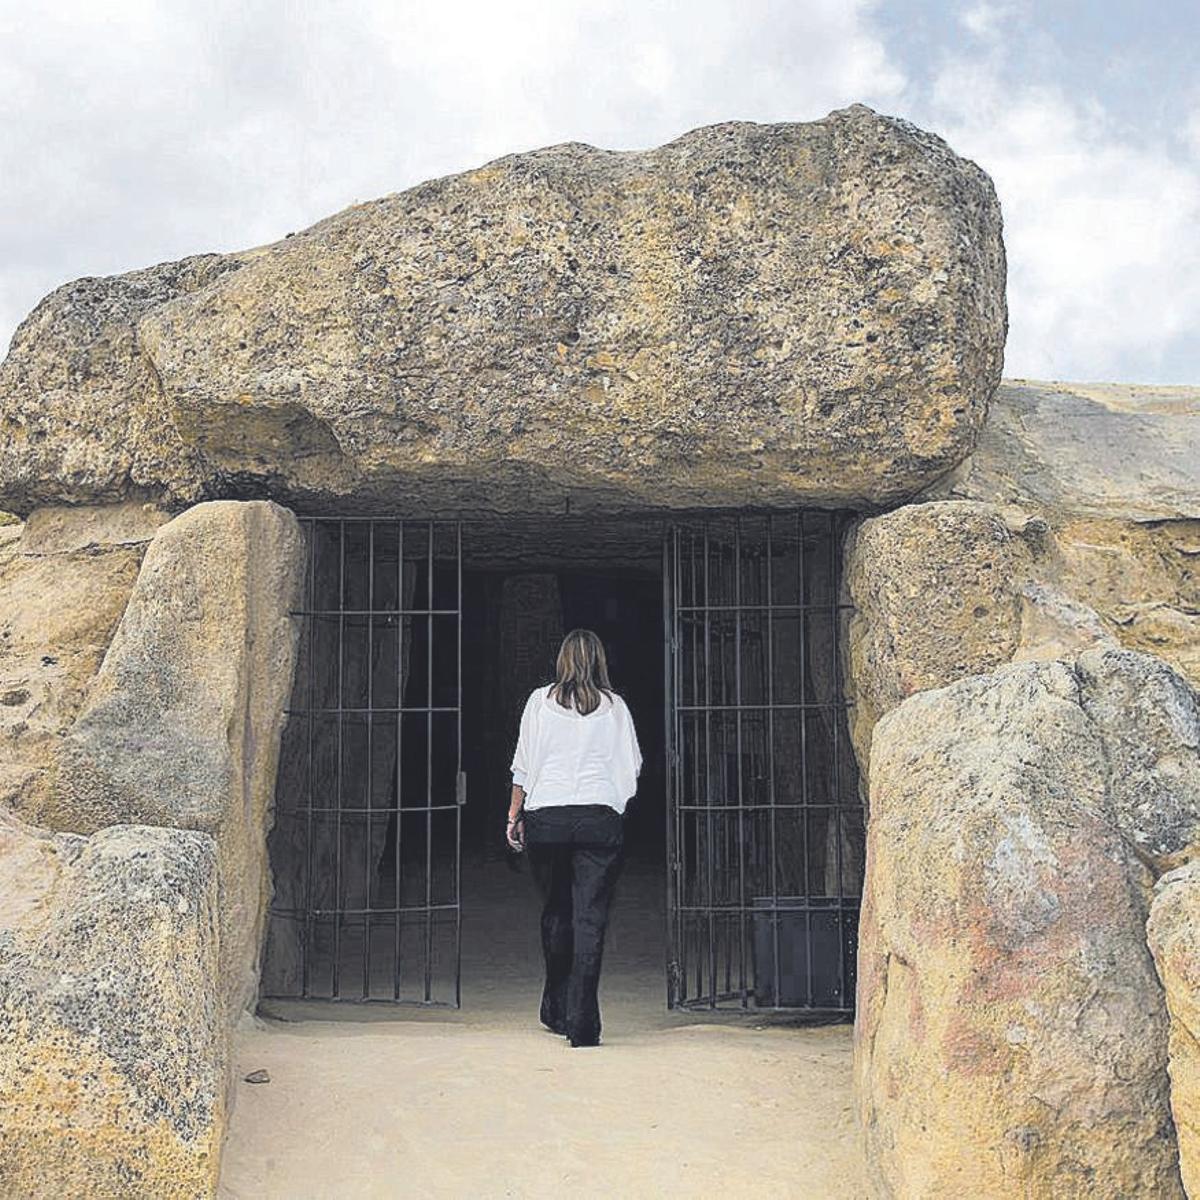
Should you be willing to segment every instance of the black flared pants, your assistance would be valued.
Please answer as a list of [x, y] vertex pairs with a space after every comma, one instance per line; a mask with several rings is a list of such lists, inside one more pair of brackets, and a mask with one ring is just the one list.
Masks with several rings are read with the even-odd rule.
[[608, 805], [553, 805], [525, 811], [525, 842], [532, 873], [542, 898], [541, 935], [545, 967], [545, 980], [540, 1015], [543, 1023], [568, 1035], [574, 1044], [594, 1044], [600, 1041], [601, 1024], [597, 994], [609, 908], [615, 883], [624, 860], [623, 816]]

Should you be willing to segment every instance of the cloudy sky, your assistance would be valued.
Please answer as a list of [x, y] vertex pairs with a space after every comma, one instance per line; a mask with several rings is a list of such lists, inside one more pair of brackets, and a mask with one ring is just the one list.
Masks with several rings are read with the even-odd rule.
[[652, 147], [697, 126], [727, 119], [808, 120], [857, 100], [931, 128], [995, 179], [1005, 216], [1011, 321], [1004, 374], [1034, 378], [1200, 384], [1200, 79], [1194, 71], [1200, 16], [1196, 0], [878, 0], [464, 0], [261, 3], [256, 0], [58, 0], [50, 7], [0, 0], [0, 347], [42, 294], [73, 277], [117, 272], [203, 250], [227, 250], [271, 241], [346, 205], [523, 149], [574, 139], [614, 149]]

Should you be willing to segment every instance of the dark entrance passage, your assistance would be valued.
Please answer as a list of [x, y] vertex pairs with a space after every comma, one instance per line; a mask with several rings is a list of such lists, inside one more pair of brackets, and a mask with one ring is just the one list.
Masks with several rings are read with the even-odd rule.
[[594, 629], [606, 643], [613, 686], [628, 700], [645, 761], [626, 826], [631, 892], [666, 895], [667, 920], [656, 902], [671, 1007], [846, 1010], [852, 991], [852, 946], [860, 876], [861, 822], [836, 665], [840, 521], [827, 514], [710, 517], [482, 518], [459, 521], [308, 518], [309, 576], [295, 689], [284, 736], [271, 849], [275, 885], [263, 974], [264, 997], [457, 1006], [494, 973], [486, 945], [473, 946], [463, 980], [463, 926], [531, 882], [502, 842], [511, 760], [522, 705], [531, 688], [550, 681], [562, 633], [578, 625]]

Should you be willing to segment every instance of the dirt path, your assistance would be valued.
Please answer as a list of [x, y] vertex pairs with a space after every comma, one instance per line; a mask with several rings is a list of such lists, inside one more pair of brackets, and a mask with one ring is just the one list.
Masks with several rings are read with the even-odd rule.
[[[850, 1028], [765, 1027], [748, 1021], [701, 1023], [665, 1011], [661, 989], [661, 874], [630, 864], [612, 917], [601, 994], [605, 1044], [578, 1050], [536, 1024], [536, 914], [526, 880], [490, 863], [474, 869], [469, 895], [476, 918], [463, 937], [463, 1011], [337, 1011], [338, 1020], [258, 1021], [240, 1031], [236, 1052], [238, 1076], [266, 1067], [270, 1084], [240, 1084], [225, 1155], [221, 1195], [227, 1200], [405, 1198], [741, 1196], [853, 1200], [865, 1195], [850, 1101]], [[281, 1009], [288, 1017], [310, 1016], [310, 1009]]]

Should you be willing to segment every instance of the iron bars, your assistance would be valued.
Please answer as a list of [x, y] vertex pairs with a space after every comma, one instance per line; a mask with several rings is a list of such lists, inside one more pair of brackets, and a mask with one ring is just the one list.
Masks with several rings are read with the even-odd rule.
[[263, 972], [263, 991], [266, 996], [460, 1005], [461, 809], [466, 790], [461, 768], [461, 638], [462, 604], [461, 529], [458, 522], [394, 518], [302, 517], [309, 550], [305, 604], [293, 614], [301, 621], [300, 655], [282, 748], [270, 849], [275, 885]]
[[855, 763], [848, 735], [839, 656], [842, 616], [850, 606], [842, 598], [840, 551], [848, 514], [819, 511], [745, 512], [678, 521], [667, 532], [664, 547], [664, 603], [668, 762], [668, 1003], [672, 1007], [808, 1010], [843, 1015], [853, 1010], [855, 952], [865, 836]]

